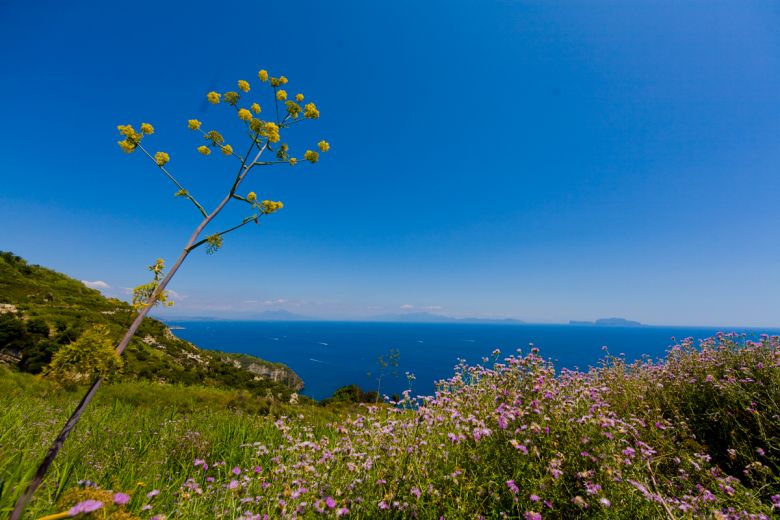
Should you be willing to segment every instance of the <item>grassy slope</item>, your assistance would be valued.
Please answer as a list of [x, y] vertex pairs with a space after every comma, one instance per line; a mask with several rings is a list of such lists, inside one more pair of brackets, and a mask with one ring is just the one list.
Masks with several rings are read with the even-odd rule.
[[[261, 394], [269, 393], [286, 399], [293, 390], [302, 387], [302, 381], [292, 370], [281, 364], [268, 362], [251, 356], [230, 354], [200, 349], [190, 343], [175, 337], [162, 322], [147, 317], [124, 354], [126, 378], [245, 389]], [[86, 327], [99, 323], [108, 325], [119, 338], [133, 318], [131, 306], [117, 299], [104, 297], [97, 291], [86, 287], [81, 282], [46, 268], [28, 264], [22, 259], [7, 253], [0, 253], [0, 303], [15, 304], [26, 319], [39, 318], [44, 319], [51, 329], [75, 338]], [[246, 369], [248, 360], [278, 375], [279, 383], [262, 378]]]

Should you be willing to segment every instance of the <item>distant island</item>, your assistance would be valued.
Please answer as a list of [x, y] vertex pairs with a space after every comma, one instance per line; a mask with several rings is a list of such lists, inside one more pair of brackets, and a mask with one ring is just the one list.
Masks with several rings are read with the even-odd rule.
[[603, 318], [592, 321], [586, 321], [570, 320], [568, 325], [581, 326], [592, 326], [615, 327], [644, 327], [645, 325], [637, 321], [628, 320], [623, 318], [614, 318]]

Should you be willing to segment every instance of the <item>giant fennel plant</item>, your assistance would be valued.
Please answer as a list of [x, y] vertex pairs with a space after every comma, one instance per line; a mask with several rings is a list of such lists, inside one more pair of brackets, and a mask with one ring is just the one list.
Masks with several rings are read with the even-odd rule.
[[[135, 288], [132, 302], [137, 314], [115, 349], [115, 356], [121, 356], [146, 315], [157, 304], [171, 305], [166, 287], [186, 259], [194, 250], [203, 246], [209, 255], [222, 247], [224, 236], [252, 223], [257, 224], [260, 218], [275, 213], [284, 207], [281, 201], [261, 200], [254, 191], [241, 192], [242, 185], [257, 167], [283, 164], [294, 167], [299, 161], [281, 135], [298, 123], [319, 119], [320, 114], [316, 105], [311, 102], [304, 104], [304, 95], [300, 93], [290, 97], [286, 89], [288, 80], [285, 76], [271, 77], [266, 70], [260, 70], [257, 75], [260, 85], [269, 85], [273, 96], [270, 116], [261, 116], [262, 106], [251, 96], [252, 87], [248, 80], [237, 80], [237, 91], [209, 92], [206, 97], [210, 104], [226, 106], [235, 111], [239, 124], [243, 125], [248, 142], [242, 155], [215, 129], [204, 129], [204, 122], [192, 118], [186, 123], [189, 129], [200, 134], [202, 140], [196, 151], [207, 157], [214, 151], [237, 159], [238, 167], [228, 191], [213, 210], [209, 211], [181, 183], [168, 168], [171, 158], [168, 152], [161, 151], [151, 152], [145, 140], [155, 133], [153, 125], [143, 121], [138, 129], [129, 124], [117, 126], [121, 139], [117, 145], [128, 154], [141, 150], [177, 188], [176, 196], [190, 201], [202, 217], [172, 267], [165, 273], [165, 262], [160, 258], [148, 268], [154, 275], [152, 280]], [[27, 487], [20, 496], [11, 515], [11, 520], [20, 520], [27, 504], [44, 479], [48, 469], [97, 391], [101, 383], [109, 374], [107, 370], [95, 369], [93, 382], [53, 442]], [[207, 235], [205, 230], [230, 202], [244, 204], [249, 210], [249, 214], [233, 226]], [[301, 160], [314, 164], [318, 162], [320, 154], [329, 150], [330, 144], [322, 139], [315, 150], [306, 149]], [[115, 366], [104, 363], [99, 366]]]

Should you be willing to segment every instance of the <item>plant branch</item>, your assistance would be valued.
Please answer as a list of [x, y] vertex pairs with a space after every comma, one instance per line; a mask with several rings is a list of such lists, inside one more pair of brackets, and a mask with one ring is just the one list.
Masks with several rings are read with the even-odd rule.
[[207, 213], [203, 206], [197, 202], [195, 198], [191, 195], [189, 193], [167, 170], [164, 166], [159, 165], [152, 155], [139, 143], [137, 146], [139, 148], [153, 161], [174, 184], [185, 194], [184, 196], [190, 200], [197, 208], [204, 217], [207, 217]]
[[[210, 236], [222, 236], [228, 233], [238, 229], [252, 222], [257, 223], [261, 215], [254, 215], [243, 219], [242, 223]], [[201, 240], [189, 247], [189, 252], [195, 249], [208, 241], [208, 238]]]

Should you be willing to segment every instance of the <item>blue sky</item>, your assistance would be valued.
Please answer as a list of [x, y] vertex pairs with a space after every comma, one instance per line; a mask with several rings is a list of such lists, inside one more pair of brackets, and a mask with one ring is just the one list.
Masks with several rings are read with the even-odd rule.
[[[144, 144], [171, 153], [170, 169], [208, 207], [215, 205], [231, 180], [228, 159], [216, 154], [204, 159], [194, 149], [201, 144], [185, 123], [194, 116], [239, 141], [239, 123], [222, 108], [204, 105], [205, 92], [235, 90], [236, 79], [249, 79], [258, 93], [257, 69], [288, 76], [290, 92], [303, 92], [320, 107], [322, 119], [287, 134], [294, 153], [327, 138], [333, 147], [318, 165], [265, 169], [244, 184], [264, 198], [283, 200], [286, 208], [262, 223], [227, 237], [219, 254], [193, 253], [173, 282], [179, 314], [233, 316], [279, 308], [316, 317], [353, 318], [414, 309], [458, 316], [509, 316], [539, 323], [621, 316], [653, 324], [779, 326], [780, 246], [780, 6], [773, 2], [545, 2], [479, 1], [169, 3], [145, 2], [0, 2], [0, 37], [4, 51], [0, 113], [0, 247], [83, 280], [105, 282], [107, 295], [148, 280], [144, 267], [160, 256], [172, 263], [199, 219], [150, 162], [139, 154], [125, 155], [116, 147], [116, 124], [150, 121], [157, 130]], [[231, 209], [216, 228], [230, 225], [243, 214]]]

